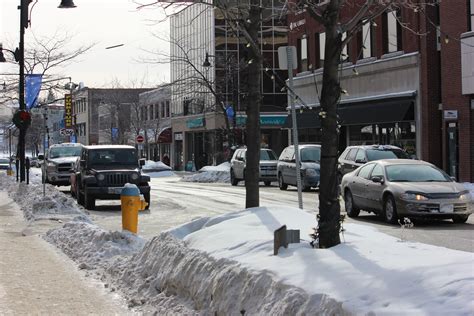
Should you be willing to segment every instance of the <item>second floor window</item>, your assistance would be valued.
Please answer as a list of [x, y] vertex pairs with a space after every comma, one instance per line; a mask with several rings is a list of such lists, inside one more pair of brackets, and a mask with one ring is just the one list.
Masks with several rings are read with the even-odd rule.
[[318, 67], [321, 68], [324, 66], [325, 52], [325, 42], [326, 38], [325, 33], [320, 33], [319, 36], [319, 62]]
[[302, 72], [308, 70], [308, 56], [307, 43], [307, 39], [305, 36], [300, 39], [298, 39], [298, 61], [299, 65], [298, 69]]

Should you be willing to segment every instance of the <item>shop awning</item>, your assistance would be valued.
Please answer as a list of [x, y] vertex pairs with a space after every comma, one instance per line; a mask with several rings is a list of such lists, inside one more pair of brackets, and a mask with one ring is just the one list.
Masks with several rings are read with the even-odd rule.
[[172, 141], [172, 131], [171, 127], [169, 127], [161, 130], [158, 136], [157, 143], [171, 143]]
[[[298, 129], [303, 129], [318, 128], [322, 127], [318, 116], [318, 112], [311, 110], [305, 110], [305, 111], [301, 113], [300, 113], [298, 109], [296, 115], [297, 121], [297, 125]], [[292, 114], [288, 115], [283, 125], [282, 124], [282, 128], [292, 128]]]
[[[392, 98], [388, 99], [382, 99], [369, 101], [340, 104], [338, 108], [338, 112], [342, 127], [343, 125], [353, 125], [373, 123], [388, 123], [408, 121], [414, 121], [414, 98]], [[301, 113], [297, 112], [297, 123], [298, 129], [321, 128], [321, 123], [317, 111], [313, 110], [305, 110]], [[287, 118], [282, 128], [292, 128], [292, 117], [291, 113]]]
[[414, 121], [414, 99], [410, 98], [411, 99], [402, 99], [380, 100], [370, 102], [347, 104], [340, 105], [338, 111], [341, 121], [341, 125], [351, 125], [373, 123], [388, 123], [408, 121]]

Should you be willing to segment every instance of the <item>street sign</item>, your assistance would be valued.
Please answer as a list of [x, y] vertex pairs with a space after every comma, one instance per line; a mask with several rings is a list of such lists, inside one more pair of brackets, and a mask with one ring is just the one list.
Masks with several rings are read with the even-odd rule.
[[136, 143], [140, 144], [144, 142], [144, 137], [141, 135], [137, 135], [136, 138]]
[[70, 129], [62, 128], [61, 130], [60, 128], [60, 132], [59, 130], [61, 136], [70, 136], [74, 135], [74, 129]]

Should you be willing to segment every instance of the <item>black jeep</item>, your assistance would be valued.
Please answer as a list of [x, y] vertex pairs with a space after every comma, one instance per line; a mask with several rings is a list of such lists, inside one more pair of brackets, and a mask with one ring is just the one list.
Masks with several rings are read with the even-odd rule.
[[93, 146], [84, 146], [82, 150], [79, 162], [71, 176], [71, 189], [76, 197], [79, 204], [83, 205], [87, 209], [94, 209], [96, 199], [120, 199], [121, 190], [126, 183], [136, 184], [148, 204], [147, 209], [150, 207], [150, 188], [149, 184], [150, 176], [143, 174], [141, 168], [146, 163], [144, 159], [138, 159], [137, 155], [137, 151], [133, 146], [117, 145], [95, 145]]

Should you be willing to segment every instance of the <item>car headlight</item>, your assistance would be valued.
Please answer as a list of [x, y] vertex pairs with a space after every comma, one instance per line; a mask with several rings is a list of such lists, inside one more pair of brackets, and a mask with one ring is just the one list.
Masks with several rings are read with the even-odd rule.
[[132, 181], [133, 180], [137, 180], [139, 178], [139, 174], [135, 173], [132, 173], [131, 176]]
[[313, 177], [318, 175], [318, 172], [314, 169], [306, 169], [306, 171], [305, 171], [307, 176], [311, 176], [309, 177], [313, 176]]
[[105, 175], [101, 173], [97, 174], [96, 176], [99, 181], [103, 181], [105, 179]]
[[463, 193], [462, 191], [459, 198], [464, 201], [470, 201], [471, 199], [471, 195], [469, 191], [464, 191]]
[[405, 200], [416, 201], [427, 201], [428, 199], [427, 197], [420, 194], [414, 193], [410, 193], [406, 192], [401, 195], [401, 198]]
[[56, 167], [56, 164], [52, 162], [48, 162], [47, 165], [49, 167]]

